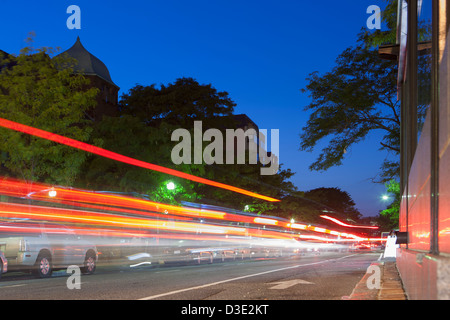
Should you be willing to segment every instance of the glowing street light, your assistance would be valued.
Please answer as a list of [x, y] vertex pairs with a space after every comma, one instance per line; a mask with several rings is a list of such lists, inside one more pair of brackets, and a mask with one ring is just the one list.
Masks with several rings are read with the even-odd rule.
[[389, 200], [389, 196], [387, 195], [382, 195], [381, 199], [384, 201], [385, 201]]
[[175, 184], [172, 182], [168, 182], [166, 186], [168, 190], [174, 190], [175, 188]]
[[57, 194], [56, 190], [53, 189], [55, 188], [51, 188], [48, 193], [49, 197], [56, 197]]

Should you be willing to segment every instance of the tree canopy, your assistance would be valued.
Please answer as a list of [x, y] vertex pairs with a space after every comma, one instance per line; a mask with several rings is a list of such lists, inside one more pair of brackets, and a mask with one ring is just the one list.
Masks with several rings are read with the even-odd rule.
[[[310, 165], [310, 169], [320, 171], [341, 165], [347, 153], [353, 145], [363, 142], [373, 132], [382, 132], [382, 137], [379, 141], [379, 150], [386, 152], [386, 158], [382, 164], [378, 175], [372, 180], [384, 183], [399, 177], [400, 131], [400, 103], [397, 94], [398, 61], [384, 60], [378, 56], [378, 45], [395, 44], [397, 29], [397, 0], [385, 0], [386, 6], [383, 11], [382, 20], [385, 26], [384, 30], [371, 31], [364, 29], [359, 33], [357, 43], [353, 46], [346, 49], [339, 55], [332, 70], [320, 76], [318, 72], [311, 73], [307, 79], [308, 83], [301, 91], [310, 95], [311, 103], [304, 107], [304, 111], [310, 112], [309, 120], [302, 130], [300, 146], [301, 151], [311, 151], [318, 146], [319, 141], [328, 140], [315, 162]], [[423, 122], [430, 99], [430, 89], [431, 84], [429, 55], [421, 54], [418, 58], [418, 82], [420, 93], [418, 103], [418, 124], [420, 129]], [[418, 37], [420, 42], [430, 40], [431, 34], [429, 21], [419, 20]]]
[[[177, 143], [171, 140], [171, 135], [174, 130], [181, 128], [188, 130], [193, 134], [194, 121], [202, 121], [203, 129], [216, 128], [223, 130], [237, 127], [233, 114], [235, 104], [226, 92], [217, 90], [210, 84], [200, 84], [193, 78], [181, 78], [169, 84], [143, 86], [138, 84], [122, 95], [118, 108], [118, 117], [104, 117], [96, 126], [92, 136], [103, 140], [103, 148], [141, 160], [235, 186], [248, 189], [263, 194], [277, 194], [273, 189], [267, 190], [259, 183], [263, 181], [272, 183], [276, 177], [259, 178], [259, 165], [231, 164], [224, 168], [220, 165], [209, 165], [205, 163], [175, 164], [171, 158], [171, 151]], [[173, 178], [165, 174], [141, 169], [97, 157], [88, 162], [85, 168], [83, 182], [94, 188], [119, 188], [123, 191], [150, 194], [157, 200], [186, 201], [214, 199], [215, 204], [227, 204], [241, 209], [250, 201], [247, 196], [240, 195], [181, 179]], [[170, 179], [178, 187], [169, 192], [164, 187]]]
[[[103, 158], [45, 140], [0, 128], [1, 167], [2, 175], [8, 175], [29, 180], [97, 190], [105, 190], [145, 196], [154, 201], [177, 204], [183, 201], [198, 201], [256, 213], [271, 214], [282, 217], [292, 217], [299, 221], [317, 222], [321, 209], [311, 207], [311, 202], [318, 202], [334, 208], [344, 214], [353, 217], [359, 214], [351, 208], [354, 204], [348, 194], [339, 190], [312, 190], [308, 192], [299, 192], [289, 179], [295, 174], [281, 164], [278, 173], [273, 175], [260, 175], [261, 163], [229, 164], [174, 164], [171, 158], [171, 151], [176, 143], [171, 140], [171, 134], [175, 129], [184, 128], [192, 132], [194, 121], [201, 120], [204, 129], [215, 128], [222, 130], [239, 126], [233, 115], [235, 105], [227, 92], [217, 90], [210, 84], [200, 84], [193, 78], [181, 78], [169, 84], [143, 86], [138, 84], [122, 95], [114, 117], [105, 116], [95, 121], [86, 116], [88, 111], [95, 107], [98, 89], [90, 88], [88, 79], [79, 74], [75, 74], [70, 66], [74, 63], [63, 56], [49, 57], [54, 51], [50, 48], [37, 49], [28, 46], [17, 56], [2, 56], [0, 75], [0, 117], [15, 121], [85, 142], [91, 143], [117, 153], [245, 189], [283, 200], [279, 203], [269, 203], [230, 192]], [[175, 183], [173, 188], [166, 188], [169, 182]], [[334, 193], [341, 199], [333, 198]]]
[[177, 127], [188, 128], [193, 127], [193, 121], [198, 120], [205, 121], [213, 127], [218, 127], [225, 117], [232, 115], [236, 105], [225, 91], [218, 91], [210, 84], [199, 84], [194, 78], [179, 78], [174, 82], [167, 85], [161, 84], [159, 88], [154, 84], [147, 86], [137, 85], [122, 95], [120, 108], [121, 114], [131, 115], [142, 120], [145, 125], [156, 127], [163, 123]]
[[[307, 79], [309, 83], [301, 92], [309, 92], [312, 102], [303, 109], [310, 113], [309, 119], [301, 134], [301, 140], [300, 149], [304, 151], [312, 151], [319, 141], [325, 138], [329, 139], [328, 145], [324, 148], [316, 161], [309, 166], [311, 170], [326, 170], [333, 166], [341, 165], [346, 153], [353, 145], [363, 141], [369, 133], [379, 130], [383, 132], [383, 137], [379, 143], [379, 149], [387, 151], [395, 155], [399, 154], [400, 103], [397, 99], [397, 62], [379, 59], [377, 48], [367, 47], [361, 34], [358, 44], [343, 51], [336, 60], [336, 65], [331, 71], [320, 76], [317, 72], [311, 73]], [[383, 165], [382, 179], [390, 179], [398, 174], [398, 166], [387, 161]]]
[[[97, 88], [88, 88], [89, 80], [81, 75], [74, 75], [71, 67], [61, 68], [57, 66], [64, 64], [68, 66], [73, 62], [65, 60], [61, 57], [50, 59], [50, 54], [54, 53], [53, 48], [45, 48], [34, 50], [30, 44], [18, 56], [9, 55], [3, 58], [0, 76], [0, 117], [69, 137], [84, 142], [89, 141], [92, 130], [85, 116], [86, 110], [95, 106], [96, 102]], [[1, 168], [4, 174], [16, 176], [30, 182], [39, 180], [57, 184], [70, 185], [74, 182], [86, 157], [83, 152], [42, 139], [0, 128]]]

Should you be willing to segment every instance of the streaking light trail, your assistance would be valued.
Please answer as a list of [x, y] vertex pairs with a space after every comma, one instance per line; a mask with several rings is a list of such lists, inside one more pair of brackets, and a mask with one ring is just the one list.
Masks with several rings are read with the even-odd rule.
[[378, 227], [376, 226], [372, 226], [354, 225], [350, 225], [343, 222], [339, 220], [325, 215], [321, 215], [320, 217], [334, 222], [339, 225], [347, 227], [356, 228], [374, 229], [378, 229]]
[[76, 140], [46, 131], [25, 125], [12, 121], [6, 119], [0, 118], [0, 126], [13, 130], [45, 139], [98, 155], [107, 158], [139, 167], [167, 174], [200, 183], [220, 188], [271, 202], [278, 202], [280, 200], [235, 187], [196, 176], [172, 169], [149, 163], [132, 158], [101, 148]]
[[[286, 219], [269, 216], [260, 216], [189, 207], [181, 207], [153, 202], [148, 200], [122, 195], [70, 188], [58, 187], [36, 182], [29, 184], [12, 178], [0, 177], [0, 194], [18, 199], [27, 199], [34, 202], [29, 204], [17, 203], [0, 203], [0, 218], [9, 223], [4, 225], [0, 224], [0, 233], [14, 232], [39, 233], [39, 226], [29, 224], [44, 221], [60, 224], [68, 224], [78, 234], [92, 235], [99, 234], [110, 237], [128, 237], [191, 240], [242, 243], [256, 241], [257, 246], [262, 239], [273, 241], [275, 245], [282, 241], [291, 241], [290, 246], [300, 240], [330, 243], [343, 243], [363, 241], [385, 241], [381, 239], [365, 238], [359, 236], [315, 226], [298, 223], [291, 223]], [[48, 206], [49, 202], [62, 205], [63, 208]], [[47, 232], [62, 232], [53, 228]], [[55, 195], [51, 196], [48, 191], [56, 191]], [[294, 230], [302, 230], [301, 234]], [[166, 233], [161, 235], [159, 231]]]

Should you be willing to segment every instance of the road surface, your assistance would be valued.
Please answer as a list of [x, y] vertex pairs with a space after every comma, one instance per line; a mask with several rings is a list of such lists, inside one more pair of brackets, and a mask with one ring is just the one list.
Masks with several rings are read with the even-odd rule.
[[67, 300], [225, 300], [340, 300], [351, 294], [352, 290], [365, 273], [370, 263], [377, 260], [379, 253], [367, 253], [332, 253], [310, 256], [257, 260], [240, 260], [217, 263], [185, 266], [158, 267], [145, 265], [133, 268], [127, 265], [117, 266], [99, 266], [94, 275], [81, 275], [78, 289], [69, 289], [68, 284], [75, 283], [65, 271], [54, 272], [50, 279], [36, 279], [29, 275], [20, 273], [6, 273], [0, 283], [0, 300], [7, 300]]

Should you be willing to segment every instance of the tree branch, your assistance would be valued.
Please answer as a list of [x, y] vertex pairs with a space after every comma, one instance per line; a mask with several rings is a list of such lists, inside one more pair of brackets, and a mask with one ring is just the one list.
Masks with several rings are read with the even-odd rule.
[[393, 147], [386, 144], [382, 142], [380, 142], [381, 145], [386, 148], [399, 153], [400, 151], [400, 149], [398, 148]]

